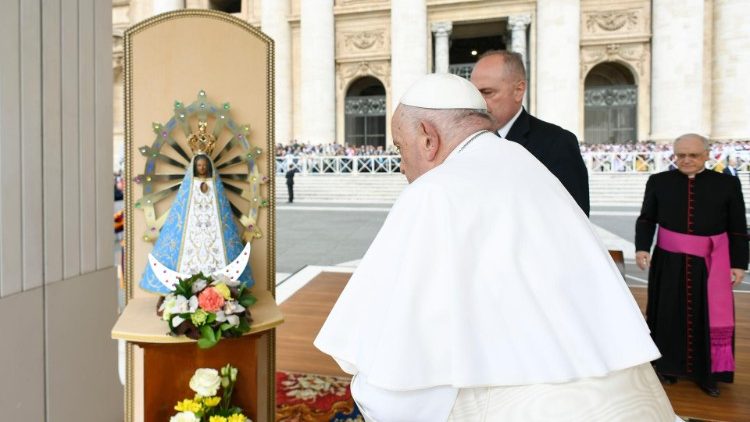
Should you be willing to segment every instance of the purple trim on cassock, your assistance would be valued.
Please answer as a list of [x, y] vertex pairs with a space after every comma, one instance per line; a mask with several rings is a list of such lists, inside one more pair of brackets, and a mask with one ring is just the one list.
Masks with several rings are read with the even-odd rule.
[[734, 316], [732, 283], [731, 278], [728, 237], [726, 233], [710, 236], [703, 236], [680, 233], [659, 227], [657, 244], [660, 248], [673, 253], [683, 253], [703, 257], [708, 271], [708, 306], [711, 347], [711, 372], [735, 371], [735, 363], [732, 351], [732, 338], [734, 331]]

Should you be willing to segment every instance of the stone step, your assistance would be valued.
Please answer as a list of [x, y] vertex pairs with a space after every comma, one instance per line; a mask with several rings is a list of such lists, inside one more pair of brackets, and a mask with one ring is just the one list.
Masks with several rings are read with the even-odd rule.
[[[343, 203], [347, 202], [362, 203], [393, 203], [407, 184], [403, 174], [357, 174], [355, 175], [295, 175], [295, 196], [298, 202], [322, 202]], [[619, 174], [591, 173], [589, 181], [590, 197], [591, 203], [597, 205], [620, 205], [639, 206], [642, 201], [646, 183], [650, 174]], [[284, 177], [276, 177], [276, 198], [279, 203], [287, 201], [287, 191]], [[746, 198], [750, 197], [750, 182], [743, 184], [743, 193]]]

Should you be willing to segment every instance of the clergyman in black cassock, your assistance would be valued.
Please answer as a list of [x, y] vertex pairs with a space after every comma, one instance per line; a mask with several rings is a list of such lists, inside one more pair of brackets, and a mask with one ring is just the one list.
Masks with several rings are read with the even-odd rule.
[[[711, 372], [711, 343], [709, 325], [707, 266], [703, 257], [667, 251], [657, 245], [654, 249], [649, 272], [647, 319], [654, 340], [663, 356], [654, 362], [657, 372], [673, 382], [675, 376], [694, 379], [710, 395], [718, 395], [715, 381], [733, 382], [733, 371]], [[650, 251], [657, 224], [662, 228], [682, 234], [709, 236], [726, 233], [729, 241], [729, 258], [731, 268], [746, 269], [748, 264], [748, 244], [744, 200], [737, 178], [705, 169], [690, 177], [679, 170], [672, 170], [652, 175], [647, 182], [641, 213], [636, 223], [636, 251]]]

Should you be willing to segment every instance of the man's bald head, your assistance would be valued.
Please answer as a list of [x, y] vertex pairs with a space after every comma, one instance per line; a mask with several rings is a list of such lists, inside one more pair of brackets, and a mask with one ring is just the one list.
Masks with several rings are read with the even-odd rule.
[[673, 146], [676, 163], [678, 170], [687, 176], [691, 177], [704, 170], [709, 157], [709, 143], [707, 138], [697, 134], [691, 133], [678, 137], [674, 142]]
[[700, 142], [702, 145], [704, 150], [708, 151], [710, 148], [710, 144], [707, 138], [698, 134], [693, 133], [689, 133], [680, 136], [676, 138], [673, 144], [673, 147], [676, 147], [679, 142], [684, 141], [689, 141]]
[[504, 71], [506, 76], [517, 81], [526, 80], [526, 76], [525, 67], [523, 61], [523, 56], [519, 53], [506, 50], [488, 50], [479, 56], [478, 62], [486, 58], [496, 58], [502, 60], [504, 64]]
[[517, 53], [507, 51], [493, 50], [483, 54], [475, 65], [471, 75], [471, 81], [482, 95], [487, 104], [488, 110], [497, 121], [497, 129], [507, 124], [521, 108], [526, 88], [526, 77], [522, 57]]

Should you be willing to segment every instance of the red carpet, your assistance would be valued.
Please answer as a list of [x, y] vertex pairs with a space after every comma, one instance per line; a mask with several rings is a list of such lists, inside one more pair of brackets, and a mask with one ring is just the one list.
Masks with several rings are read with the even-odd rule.
[[276, 422], [355, 422], [364, 421], [359, 411], [354, 404], [349, 388], [349, 378], [310, 374], [294, 373], [279, 371], [276, 375]]

